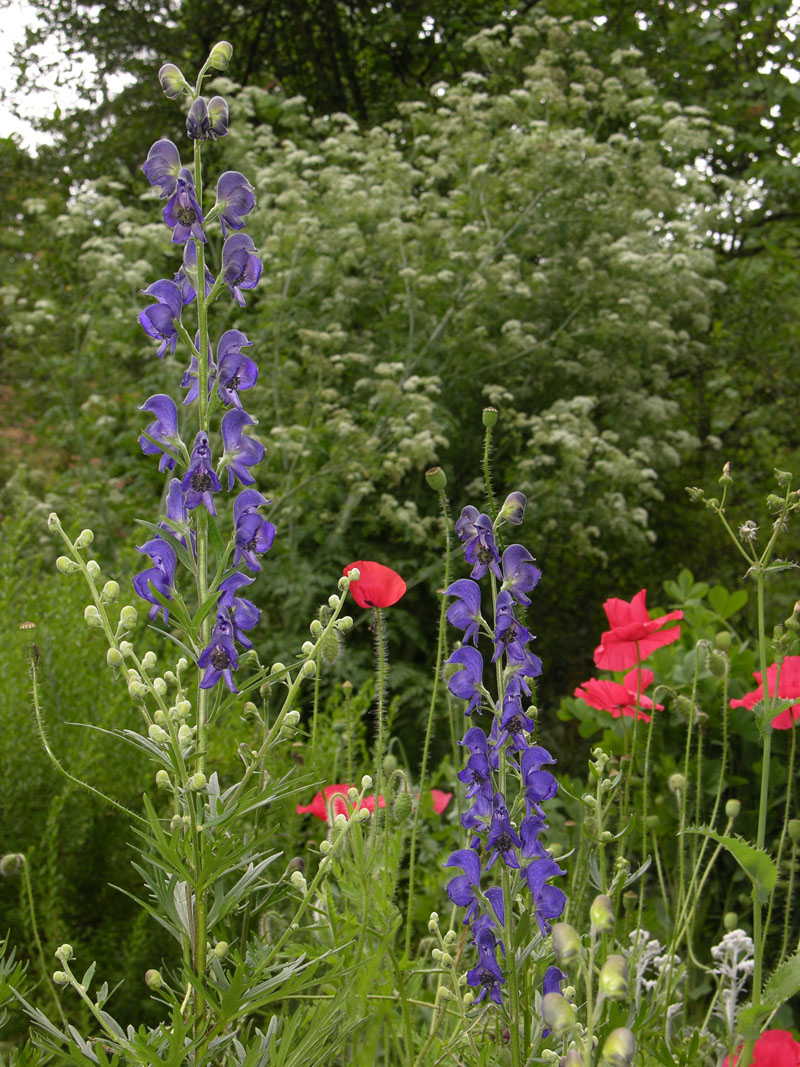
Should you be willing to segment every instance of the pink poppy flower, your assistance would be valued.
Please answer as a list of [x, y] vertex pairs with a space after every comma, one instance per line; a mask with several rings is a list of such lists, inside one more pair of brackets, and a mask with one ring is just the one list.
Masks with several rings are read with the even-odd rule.
[[355, 561], [344, 567], [342, 572], [345, 576], [354, 568], [358, 568], [361, 577], [350, 585], [350, 592], [357, 604], [363, 608], [374, 607], [385, 608], [397, 602], [406, 592], [406, 583], [399, 574], [390, 568], [374, 561]]
[[[614, 718], [625, 717], [636, 717], [646, 722], [650, 722], [650, 716], [644, 712], [643, 708], [652, 709], [654, 706], [651, 699], [644, 695], [644, 690], [649, 687], [654, 678], [653, 672], [646, 669], [635, 669], [627, 673], [621, 683], [603, 680], [591, 679], [576, 688], [574, 695], [593, 707], [609, 712]], [[656, 710], [663, 710], [663, 705], [655, 705]], [[639, 697], [637, 711], [637, 691]]]
[[677, 610], [652, 620], [646, 608], [646, 590], [642, 589], [630, 602], [611, 597], [603, 604], [611, 629], [603, 633], [600, 644], [595, 651], [594, 660], [598, 668], [615, 671], [628, 669], [643, 661], [657, 649], [678, 639], [680, 635], [680, 626], [661, 629], [665, 623], [683, 618], [683, 611]]
[[[347, 799], [347, 794], [351, 786], [347, 784], [335, 784], [324, 787], [323, 791], [317, 793], [309, 805], [297, 805], [296, 810], [298, 814], [310, 813], [324, 822], [328, 820], [328, 806], [332, 798], [333, 815], [343, 814], [348, 817], [355, 809], [356, 805]], [[452, 793], [444, 792], [437, 789], [432, 789], [431, 794], [433, 802], [434, 812], [438, 815], [442, 814], [452, 798]], [[367, 794], [358, 807], [374, 812], [375, 804], [375, 794]], [[378, 803], [379, 808], [385, 808], [385, 798], [381, 796]]]
[[[787, 656], [781, 665], [777, 696], [781, 699], [800, 699], [800, 656]], [[748, 693], [743, 698], [730, 701], [732, 707], [745, 707], [750, 710], [764, 698], [764, 689], [762, 681], [762, 672], [754, 672], [754, 676], [760, 687]], [[800, 717], [800, 702], [780, 713], [771, 720], [773, 728], [783, 730], [791, 728]], [[767, 670], [769, 696], [775, 696], [775, 689], [778, 665], [773, 663]]]
[[[761, 1034], [755, 1044], [750, 1067], [800, 1067], [800, 1044], [795, 1040], [790, 1032], [781, 1030], [768, 1030]], [[722, 1067], [736, 1067], [741, 1045], [731, 1063], [731, 1057], [727, 1056], [723, 1059]]]

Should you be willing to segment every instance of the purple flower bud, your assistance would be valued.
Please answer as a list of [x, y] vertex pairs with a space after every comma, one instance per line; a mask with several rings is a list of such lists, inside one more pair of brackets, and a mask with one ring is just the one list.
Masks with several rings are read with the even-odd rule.
[[256, 556], [267, 552], [272, 546], [276, 532], [274, 525], [256, 513], [258, 508], [271, 502], [255, 489], [246, 489], [239, 493], [234, 503], [234, 528], [235, 544], [234, 565], [243, 561], [250, 571], [260, 571], [260, 564]]
[[185, 93], [189, 94], [191, 90], [183, 74], [177, 66], [171, 63], [165, 63], [159, 70], [158, 75], [158, 79], [163, 91], [169, 99], [174, 99], [178, 98]]
[[163, 358], [168, 348], [174, 355], [178, 337], [175, 320], [180, 321], [183, 305], [180, 289], [175, 283], [167, 280], [158, 280], [143, 291], [145, 295], [156, 297], [157, 303], [146, 307], [138, 316], [139, 321], [145, 331], [149, 336], [162, 341], [157, 353], [158, 358]]
[[181, 167], [180, 156], [177, 148], [173, 142], [167, 139], [162, 139], [153, 144], [142, 167], [144, 173], [149, 183], [153, 186], [161, 186], [161, 199], [171, 196], [174, 192]]
[[259, 463], [264, 459], [265, 447], [254, 439], [244, 435], [244, 426], [256, 424], [256, 420], [246, 412], [240, 409], [234, 408], [226, 413], [222, 420], [221, 429], [224, 446], [224, 453], [222, 459], [222, 466], [228, 469], [228, 489], [232, 489], [237, 477], [245, 487], [255, 481], [248, 468]]
[[179, 440], [178, 431], [177, 408], [172, 398], [164, 394], [156, 394], [147, 399], [144, 404], [140, 406], [140, 410], [150, 412], [156, 416], [156, 420], [147, 427], [146, 433], [160, 443], [155, 443], [143, 435], [138, 438], [143, 453], [147, 455], [161, 455], [158, 471], [173, 470], [175, 466], [175, 460], [164, 451], [164, 446], [171, 447]]
[[[174, 276], [174, 281], [180, 288], [184, 306], [190, 303], [196, 299], [197, 273], [197, 246], [194, 241], [187, 241], [184, 247], [183, 263]], [[215, 281], [207, 265], [204, 264], [205, 290], [205, 295], [207, 298]]]
[[221, 96], [215, 96], [208, 102], [208, 114], [210, 125], [210, 137], [213, 139], [226, 135], [228, 131], [229, 115], [229, 110], [226, 102]]
[[149, 612], [149, 618], [155, 618], [159, 612], [163, 612], [165, 622], [168, 622], [168, 611], [163, 607], [150, 589], [150, 585], [164, 597], [170, 598], [172, 590], [176, 565], [176, 555], [171, 546], [162, 538], [156, 537], [141, 546], [137, 546], [136, 550], [150, 557], [154, 566], [133, 577], [134, 588], [140, 597], [153, 605]]
[[241, 307], [246, 305], [241, 289], [254, 289], [262, 273], [262, 262], [255, 253], [255, 247], [251, 238], [245, 234], [233, 234], [224, 243], [222, 253], [223, 276], [231, 294]]
[[226, 227], [236, 230], [242, 229], [245, 224], [242, 217], [250, 212], [254, 206], [255, 200], [253, 188], [249, 181], [238, 171], [226, 171], [220, 177], [217, 184], [217, 201], [216, 205], [219, 211], [223, 236], [227, 233]]

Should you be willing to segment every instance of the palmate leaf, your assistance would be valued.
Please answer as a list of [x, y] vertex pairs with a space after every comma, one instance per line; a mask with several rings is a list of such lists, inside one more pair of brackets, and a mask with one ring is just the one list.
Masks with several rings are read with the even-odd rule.
[[742, 838], [737, 836], [722, 835], [708, 827], [687, 827], [682, 833], [696, 833], [714, 840], [725, 848], [739, 864], [753, 883], [753, 895], [756, 902], [765, 905], [777, 882], [777, 867], [774, 861], [766, 851], [750, 844]]

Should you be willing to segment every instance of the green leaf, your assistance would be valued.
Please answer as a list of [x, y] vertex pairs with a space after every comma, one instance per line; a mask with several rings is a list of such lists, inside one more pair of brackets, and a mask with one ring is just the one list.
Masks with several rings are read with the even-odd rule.
[[762, 996], [762, 1002], [769, 1004], [771, 1009], [779, 1007], [800, 992], [800, 949], [795, 955], [788, 959], [777, 968], [766, 982]]
[[716, 586], [708, 593], [708, 600], [713, 610], [723, 619], [727, 619], [738, 612], [747, 603], [748, 595], [746, 590], [740, 589], [731, 593], [722, 586]]
[[768, 853], [764, 850], [751, 845], [742, 838], [720, 834], [707, 827], [688, 827], [682, 833], [695, 833], [708, 837], [723, 846], [736, 860], [748, 876], [753, 884], [754, 899], [761, 904], [766, 903], [777, 882], [777, 866]]

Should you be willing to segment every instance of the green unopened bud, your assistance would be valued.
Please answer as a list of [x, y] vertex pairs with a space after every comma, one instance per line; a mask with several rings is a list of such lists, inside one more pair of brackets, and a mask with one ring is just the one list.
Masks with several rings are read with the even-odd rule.
[[182, 748], [191, 744], [194, 736], [191, 726], [185, 723], [182, 723], [178, 731], [178, 742]]
[[499, 512], [498, 518], [507, 522], [513, 525], [520, 525], [523, 520], [527, 502], [526, 496], [522, 493], [518, 491], [514, 491], [507, 496]]
[[608, 957], [601, 969], [598, 982], [601, 993], [611, 1000], [625, 1000], [628, 994], [628, 970], [627, 963], [624, 957], [620, 955], [613, 955]]
[[106, 657], [107, 663], [111, 668], [119, 667], [123, 662], [124, 658], [121, 652], [118, 648], [112, 647], [107, 650]]
[[126, 605], [121, 609], [119, 622], [122, 627], [127, 630], [133, 629], [137, 624], [138, 614], [135, 607], [131, 605]]
[[322, 661], [328, 666], [332, 666], [338, 660], [341, 649], [339, 635], [339, 628], [333, 627], [328, 633], [321, 642], [320, 653]]
[[364, 774], [361, 780], [361, 788], [365, 790], [371, 789], [373, 785], [373, 778], [369, 775]]
[[371, 812], [366, 808], [359, 808], [354, 814], [355, 820], [360, 823], [364, 823], [370, 820], [371, 816]]
[[730, 911], [725, 913], [723, 920], [723, 926], [728, 932], [738, 928], [739, 922], [738, 912]]
[[475, 995], [470, 989], [463, 994], [462, 1001], [465, 1009], [470, 1007], [474, 1001]]
[[158, 75], [158, 79], [162, 89], [169, 99], [177, 99], [183, 94], [191, 94], [191, 90], [184, 76], [178, 67], [171, 63], [165, 63], [159, 70]]
[[601, 1064], [611, 1067], [627, 1067], [632, 1062], [636, 1049], [636, 1042], [633, 1034], [628, 1028], [617, 1028], [609, 1034], [603, 1046], [601, 1060]]
[[410, 816], [412, 812], [412, 799], [409, 793], [405, 792], [401, 792], [394, 800], [393, 809], [394, 816], [397, 822], [401, 823], [406, 821]]
[[551, 934], [553, 947], [557, 961], [560, 966], [567, 966], [579, 958], [581, 951], [581, 943], [577, 932], [571, 924], [564, 922], [558, 922], [552, 928]]
[[708, 669], [713, 676], [720, 678], [724, 678], [728, 670], [728, 660], [726, 655], [722, 651], [712, 650], [708, 657]]
[[214, 45], [209, 56], [208, 62], [210, 66], [218, 70], [224, 70], [228, 67], [232, 54], [232, 45], [226, 41], [220, 41]]
[[191, 705], [190, 701], [184, 699], [177, 702], [175, 706], [175, 714], [182, 719], [186, 718], [191, 713]]
[[696, 487], [685, 487], [686, 490], [692, 502], [701, 502], [704, 498], [705, 494], [703, 489]]
[[[169, 739], [169, 734], [160, 726], [154, 723], [148, 727], [148, 735], [153, 742], [160, 743], [166, 743]], [[131, 683], [131, 685], [135, 685], [137, 683]], [[143, 689], [145, 687], [141, 686], [139, 687]], [[129, 692], [131, 687], [129, 685]]]
[[343, 632], [349, 631], [353, 625], [353, 620], [352, 616], [346, 615], [340, 617], [337, 621], [336, 625], [339, 630]]
[[774, 471], [775, 476], [778, 483], [782, 488], [786, 488], [790, 486], [792, 481], [792, 473], [780, 470], [776, 468]]
[[722, 473], [718, 481], [722, 486], [729, 486], [733, 484], [733, 479], [730, 472], [731, 470], [731, 466], [730, 462], [725, 462]]
[[148, 969], [145, 974], [145, 983], [150, 989], [155, 990], [160, 989], [163, 984], [163, 979], [161, 973], [156, 969]]
[[574, 1006], [569, 1003], [560, 993], [552, 992], [544, 995], [542, 999], [542, 1018], [554, 1037], [558, 1040], [567, 1035], [574, 1027], [576, 1018]]
[[102, 628], [102, 619], [97, 608], [94, 604], [86, 605], [84, 612], [84, 618], [86, 623], [89, 628]]
[[729, 631], [724, 630], [717, 633], [714, 640], [715, 646], [719, 651], [726, 652], [730, 650], [732, 643], [732, 637]]
[[766, 499], [766, 505], [769, 510], [773, 512], [779, 511], [784, 507], [784, 499], [775, 493], [769, 493]]
[[498, 421], [499, 413], [496, 408], [490, 406], [483, 409], [482, 414], [482, 420], [484, 427], [490, 429], [494, 427]]
[[155, 776], [155, 780], [156, 784], [159, 789], [167, 789], [171, 788], [171, 781], [168, 772], [164, 769], [159, 769]]
[[89, 546], [94, 540], [94, 535], [92, 530], [87, 528], [87, 529], [82, 530], [75, 540], [75, 547], [81, 549]]
[[146, 670], [151, 670], [157, 663], [156, 653], [149, 649], [142, 658], [142, 667]]
[[166, 695], [167, 691], [167, 684], [163, 677], [155, 677], [152, 682], [153, 688], [157, 695], [162, 697]]
[[313, 660], [307, 660], [301, 665], [299, 673], [301, 678], [311, 677], [315, 675], [317, 670], [317, 663]]
[[146, 686], [140, 681], [136, 680], [133, 680], [128, 683], [128, 692], [132, 699], [139, 700], [146, 696], [147, 690]]
[[726, 802], [725, 811], [727, 818], [734, 819], [740, 814], [741, 808], [741, 803], [738, 799], [732, 798]]
[[591, 927], [593, 932], [607, 933], [612, 931], [615, 922], [613, 907], [610, 897], [605, 894], [600, 894], [595, 897], [590, 908], [590, 913]]
[[559, 1067], [586, 1067], [586, 1062], [578, 1049], [573, 1047], [567, 1053], [559, 1062]]
[[354, 566], [347, 571], [347, 573], [345, 576], [348, 581], [348, 583], [358, 581], [360, 578], [360, 571], [358, 567]]
[[683, 721], [688, 723], [693, 720], [694, 714], [694, 706], [692, 700], [681, 693], [675, 700], [674, 706], [677, 714]]
[[289, 879], [292, 885], [304, 892], [308, 886], [304, 875], [300, 870], [294, 870]]
[[71, 960], [74, 956], [72, 945], [64, 943], [56, 949], [54, 954], [59, 960], [64, 961]]
[[795, 844], [800, 842], [800, 819], [791, 819], [788, 823], [787, 829], [790, 840]]
[[[312, 636], [317, 637], [321, 634], [323, 629], [322, 624], [318, 619], [313, 619], [310, 624], [309, 628]], [[313, 644], [312, 647], [313, 650]]]
[[447, 484], [447, 478], [445, 473], [441, 467], [436, 466], [429, 469], [425, 472], [425, 478], [429, 487], [435, 491], [441, 491], [445, 489]]
[[671, 774], [668, 780], [668, 787], [672, 793], [677, 794], [681, 792], [685, 789], [686, 781], [684, 775], [676, 771], [675, 773]]
[[61, 573], [68, 574], [74, 573], [80, 569], [79, 565], [67, 557], [62, 555], [57, 558], [56, 563], [56, 567]]
[[383, 769], [385, 776], [390, 777], [397, 768], [398, 766], [398, 761], [396, 756], [392, 753], [388, 753], [383, 760]]
[[284, 725], [293, 729], [296, 728], [300, 720], [300, 712], [297, 710], [291, 710], [284, 716]]
[[0, 860], [0, 875], [6, 877], [14, 875], [21, 869], [25, 862], [25, 856], [21, 853], [6, 853]]
[[69, 981], [68, 975], [63, 970], [57, 970], [53, 972], [52, 979], [55, 984], [61, 986], [66, 986]]
[[258, 709], [255, 703], [251, 701], [246, 701], [242, 708], [241, 715], [242, 720], [246, 722], [253, 722], [257, 720], [258, 716]]
[[227, 955], [229, 951], [229, 942], [222, 940], [215, 945], [213, 951], [216, 958], [220, 960], [224, 959]]
[[98, 563], [94, 560], [91, 559], [87, 561], [86, 566], [88, 573], [93, 580], [97, 579], [101, 573], [101, 569]]
[[101, 598], [104, 602], [111, 603], [115, 602], [119, 595], [120, 590], [119, 583], [113, 580], [110, 580], [105, 583], [101, 592]]
[[168, 720], [167, 714], [163, 710], [159, 708], [154, 713], [153, 717], [153, 721], [159, 726], [166, 727]]
[[197, 791], [203, 790], [206, 786], [207, 782], [206, 775], [201, 772], [196, 772], [189, 780], [188, 784], [191, 789]]

